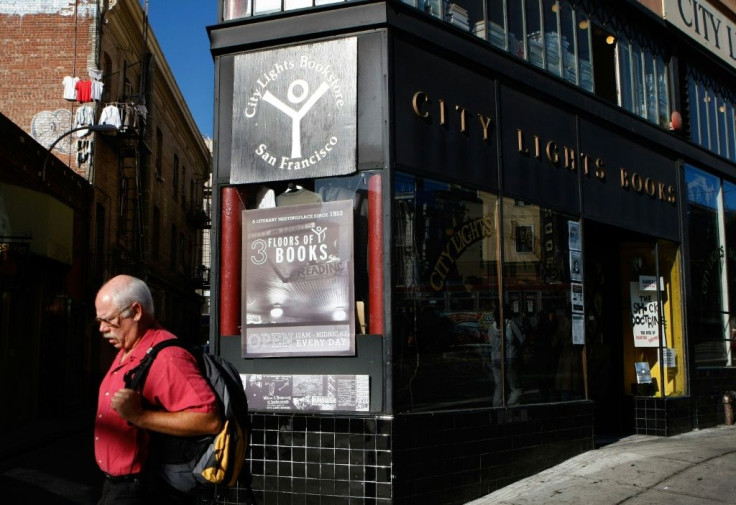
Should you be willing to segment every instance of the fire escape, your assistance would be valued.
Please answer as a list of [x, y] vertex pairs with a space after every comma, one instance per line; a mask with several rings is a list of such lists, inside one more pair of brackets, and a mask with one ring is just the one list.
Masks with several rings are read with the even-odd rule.
[[118, 171], [119, 196], [117, 212], [117, 246], [113, 252], [112, 265], [115, 272], [126, 273], [144, 278], [147, 261], [146, 234], [144, 225], [146, 208], [145, 195], [146, 154], [148, 151], [145, 143], [148, 112], [146, 104], [151, 102], [151, 86], [153, 81], [149, 73], [153, 71], [152, 56], [148, 49], [148, 6], [146, 1], [143, 21], [140, 60], [136, 63], [125, 63], [122, 70], [123, 89], [119, 95], [119, 101], [114, 104], [119, 110], [121, 124], [118, 135]]
[[[141, 140], [142, 129], [138, 126], [131, 126], [132, 131], [128, 131], [124, 126], [119, 144], [119, 173], [120, 195], [119, 224], [119, 241], [127, 269], [132, 273], [140, 274], [140, 268], [135, 266], [145, 261], [143, 217], [143, 189], [141, 183]], [[128, 113], [133, 113], [130, 107]]]
[[[149, 84], [149, 76], [151, 57], [150, 53], [145, 53], [140, 62], [132, 65], [125, 65], [123, 69], [123, 80], [125, 87], [119, 101], [115, 103], [120, 113], [121, 126], [117, 136], [118, 162], [119, 198], [116, 211], [117, 217], [117, 246], [113, 253], [113, 271], [144, 277], [147, 258], [145, 223], [145, 155], [148, 151], [145, 142], [148, 113], [145, 103]], [[132, 77], [137, 73], [138, 92], [133, 92]], [[133, 72], [136, 66], [140, 67], [137, 72]]]

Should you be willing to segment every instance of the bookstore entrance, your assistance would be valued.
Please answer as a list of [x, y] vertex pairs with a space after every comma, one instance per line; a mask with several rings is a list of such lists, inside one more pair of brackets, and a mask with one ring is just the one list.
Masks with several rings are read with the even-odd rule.
[[637, 432], [634, 398], [661, 397], [672, 394], [678, 373], [676, 356], [681, 353], [679, 286], [676, 244], [622, 229], [590, 221], [585, 224], [586, 349], [588, 397], [594, 402], [594, 424], [596, 443], [600, 444]]

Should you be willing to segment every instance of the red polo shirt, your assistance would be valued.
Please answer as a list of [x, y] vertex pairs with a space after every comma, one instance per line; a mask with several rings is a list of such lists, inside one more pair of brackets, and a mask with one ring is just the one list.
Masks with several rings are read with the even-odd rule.
[[[147, 455], [148, 443], [148, 432], [130, 424], [111, 408], [112, 395], [124, 387], [124, 374], [139, 364], [149, 348], [161, 341], [177, 337], [162, 328], [155, 328], [147, 331], [125, 361], [121, 363], [122, 349], [118, 354], [100, 385], [95, 430], [95, 456], [98, 465], [103, 472], [112, 475], [127, 475], [141, 472]], [[217, 412], [216, 398], [206, 379], [202, 377], [194, 357], [182, 348], [169, 346], [161, 351], [151, 365], [142, 393], [148, 408], [158, 408], [168, 411]]]

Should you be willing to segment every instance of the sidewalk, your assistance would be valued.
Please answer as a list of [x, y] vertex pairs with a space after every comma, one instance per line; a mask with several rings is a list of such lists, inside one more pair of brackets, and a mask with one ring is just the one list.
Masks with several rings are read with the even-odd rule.
[[[697, 505], [736, 504], [736, 426], [721, 426], [672, 437], [632, 436], [599, 449], [589, 451], [552, 468], [496, 491], [466, 505]], [[1, 437], [0, 464], [0, 484], [3, 490], [3, 504], [45, 503], [64, 505], [93, 505], [100, 493], [101, 474], [93, 462], [91, 423], [56, 423], [50, 426], [36, 425], [26, 433], [7, 433]], [[43, 442], [32, 443], [33, 435], [43, 438]]]
[[672, 437], [632, 436], [602, 448], [589, 451], [552, 468], [508, 486], [477, 500], [471, 501], [466, 505], [520, 505], [533, 504], [556, 505], [695, 505], [736, 504], [736, 426], [720, 426]]
[[10, 505], [33, 503], [42, 503], [58, 505], [94, 505], [99, 497], [102, 475], [94, 461], [92, 425], [93, 416], [78, 416], [74, 418], [39, 421], [19, 429], [7, 430], [0, 435], [0, 486], [2, 490], [2, 503]]

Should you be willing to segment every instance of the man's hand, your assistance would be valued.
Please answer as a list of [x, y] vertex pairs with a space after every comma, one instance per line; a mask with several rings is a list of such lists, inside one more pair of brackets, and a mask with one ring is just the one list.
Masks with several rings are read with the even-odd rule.
[[140, 428], [176, 436], [198, 436], [218, 433], [222, 427], [222, 421], [219, 412], [189, 412], [185, 411], [173, 412], [151, 409], [144, 409], [143, 407], [140, 393], [131, 389], [123, 388], [112, 395], [112, 407], [123, 418], [130, 423]]
[[113, 394], [111, 405], [113, 409], [119, 413], [119, 415], [132, 424], [137, 425], [139, 420], [144, 412], [141, 400], [141, 395], [136, 391], [132, 389], [123, 388]]

